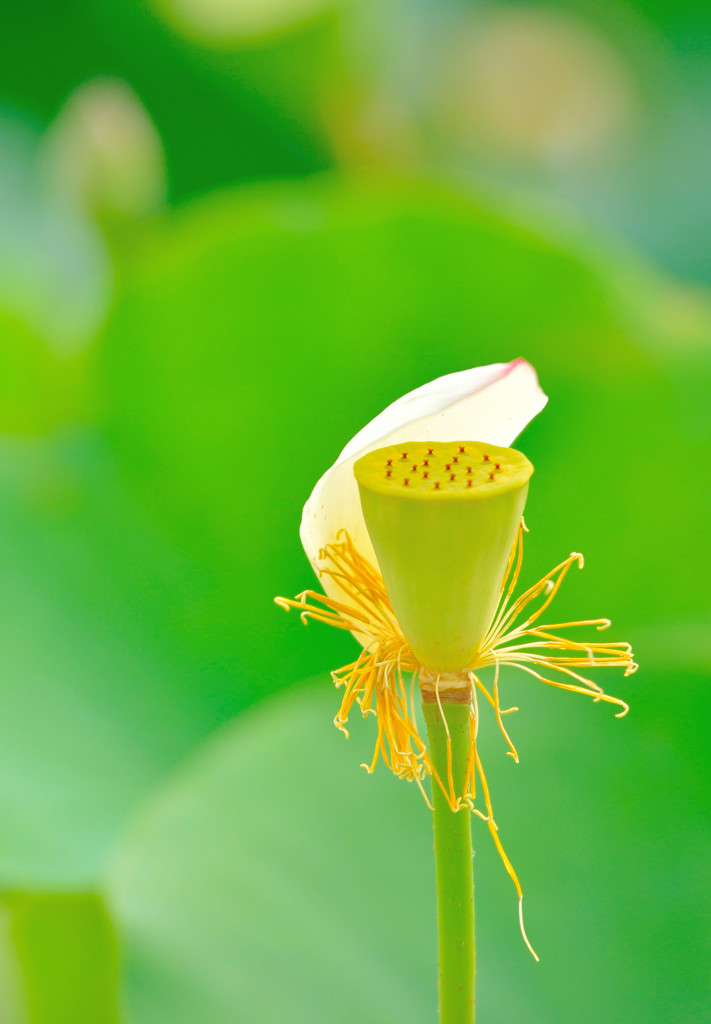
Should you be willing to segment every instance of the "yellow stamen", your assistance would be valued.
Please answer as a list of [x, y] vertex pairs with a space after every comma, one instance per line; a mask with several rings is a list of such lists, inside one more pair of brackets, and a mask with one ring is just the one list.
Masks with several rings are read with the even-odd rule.
[[519, 710], [514, 707], [504, 710], [501, 709], [499, 701], [498, 683], [499, 673], [499, 660], [497, 659], [495, 665], [495, 672], [493, 686], [493, 698], [477, 676], [472, 673], [472, 678], [474, 683], [480, 690], [494, 709], [498, 724], [501, 732], [509, 747], [508, 755], [512, 757], [517, 765], [519, 762], [518, 754], [503, 723], [501, 716], [503, 714]]
[[[333, 723], [344, 733], [354, 704], [358, 705], [363, 716], [376, 715], [378, 730], [372, 761], [361, 766], [372, 774], [380, 757], [397, 777], [416, 782], [430, 808], [423, 781], [428, 774], [441, 789], [454, 813], [464, 805], [486, 822], [500, 857], [518, 893], [520, 926], [524, 941], [535, 957], [523, 926], [521, 885], [499, 838], [487, 782], [476, 744], [479, 725], [478, 690], [493, 708], [496, 721], [508, 748], [507, 753], [518, 764], [518, 754], [501, 717], [518, 709], [501, 707], [499, 687], [501, 666], [513, 667], [548, 685], [620, 707], [615, 717], [625, 716], [628, 705], [576, 670], [616, 667], [628, 675], [637, 670], [630, 645], [624, 642], [579, 642], [558, 631], [581, 627], [608, 628], [611, 622], [604, 618], [540, 624], [539, 620], [549, 607], [573, 563], [583, 566], [582, 554], [573, 553], [514, 600], [523, 560], [523, 533], [527, 531], [522, 518], [509, 558], [498, 606], [487, 633], [468, 670], [463, 685], [470, 689], [469, 757], [462, 793], [455, 792], [448, 727], [447, 780], [440, 779], [418, 727], [414, 695], [416, 679], [422, 687], [431, 677], [417, 661], [398, 624], [380, 574], [375, 567], [359, 554], [345, 530], [320, 552], [321, 574], [338, 581], [341, 600], [308, 589], [294, 599], [276, 598], [277, 605], [298, 610], [303, 621], [315, 620], [354, 633], [363, 646], [356, 660], [331, 673], [336, 686], [343, 689], [342, 703]], [[441, 698], [449, 683], [437, 674], [434, 683], [434, 695], [446, 725]], [[476, 673], [490, 665], [495, 670], [491, 692]], [[477, 775], [480, 782], [485, 812], [475, 806]], [[544, 672], [560, 674], [569, 681], [549, 677]], [[404, 676], [411, 674], [409, 694]]]

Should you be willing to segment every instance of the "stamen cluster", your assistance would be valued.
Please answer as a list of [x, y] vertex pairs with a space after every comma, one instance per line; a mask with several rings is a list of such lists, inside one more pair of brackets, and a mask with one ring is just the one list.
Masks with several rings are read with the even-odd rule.
[[[430, 807], [431, 803], [422, 782], [428, 774], [442, 790], [453, 812], [465, 806], [485, 821], [518, 894], [520, 915], [522, 895], [520, 883], [499, 839], [488, 785], [477, 747], [479, 720], [479, 694], [491, 705], [510, 756], [518, 763], [518, 754], [502, 719], [519, 708], [502, 708], [500, 698], [500, 667], [513, 667], [552, 687], [590, 696], [594, 702], [607, 702], [620, 708], [615, 717], [623, 717], [629, 709], [623, 700], [607, 694], [598, 684], [577, 670], [611, 667], [623, 669], [626, 677], [638, 669], [628, 642], [577, 641], [566, 634], [570, 630], [587, 626], [603, 632], [611, 623], [604, 618], [554, 623], [540, 622], [573, 564], [583, 567], [583, 555], [573, 553], [518, 597], [513, 597], [522, 568], [524, 523], [521, 519], [502, 585], [498, 607], [485, 637], [473, 661], [456, 681], [457, 699], [470, 704], [468, 765], [462, 791], [455, 791], [451, 769], [444, 780], [437, 771], [416, 722], [415, 689], [419, 684], [424, 700], [452, 699], [452, 681], [424, 669], [417, 661], [398, 624], [379, 571], [357, 551], [345, 530], [320, 552], [321, 573], [337, 582], [342, 600], [308, 589], [293, 599], [275, 598], [280, 607], [298, 609], [304, 622], [311, 619], [354, 633], [363, 647], [357, 659], [331, 673], [334, 682], [344, 693], [334, 724], [348, 736], [347, 723], [355, 703], [363, 716], [376, 715], [378, 732], [372, 761], [362, 766], [371, 774], [380, 757], [397, 777], [416, 782]], [[493, 666], [491, 689], [482, 682], [478, 672]], [[478, 779], [485, 810], [475, 805]], [[528, 943], [520, 916], [522, 932]]]

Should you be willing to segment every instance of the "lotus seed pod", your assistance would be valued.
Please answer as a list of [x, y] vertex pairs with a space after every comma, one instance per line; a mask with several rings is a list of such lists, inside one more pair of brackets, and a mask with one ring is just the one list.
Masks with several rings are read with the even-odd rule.
[[435, 672], [461, 672], [472, 664], [492, 622], [516, 532], [523, 510], [533, 466], [519, 451], [477, 442], [417, 442], [378, 449], [360, 458], [354, 466], [365, 522], [378, 560], [389, 599], [403, 633], [420, 664]]

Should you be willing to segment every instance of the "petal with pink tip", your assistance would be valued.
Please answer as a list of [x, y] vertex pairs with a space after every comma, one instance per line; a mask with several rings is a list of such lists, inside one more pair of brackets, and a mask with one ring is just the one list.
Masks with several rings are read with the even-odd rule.
[[[304, 549], [315, 571], [319, 574], [319, 551], [327, 544], [335, 541], [340, 530], [346, 529], [362, 556], [378, 565], [363, 519], [353, 465], [360, 456], [377, 448], [408, 441], [436, 441], [475, 440], [508, 447], [529, 422], [546, 405], [547, 397], [541, 389], [534, 368], [523, 358], [507, 363], [492, 364], [442, 376], [396, 400], [358, 432], [345, 447], [334, 464], [319, 480], [304, 507], [300, 533]], [[321, 584], [330, 596], [338, 597], [340, 589], [330, 577], [320, 577]]]

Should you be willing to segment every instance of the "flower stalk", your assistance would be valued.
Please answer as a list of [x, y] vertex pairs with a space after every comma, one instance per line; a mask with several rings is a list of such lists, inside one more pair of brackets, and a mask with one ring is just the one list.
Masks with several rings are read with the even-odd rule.
[[[599, 637], [611, 624], [605, 617], [553, 622], [549, 609], [572, 566], [584, 567], [581, 554], [573, 552], [533, 585], [519, 591], [525, 527], [522, 516], [533, 467], [523, 454], [506, 446], [546, 402], [530, 364], [518, 360], [440, 378], [395, 402], [358, 433], [318, 483], [304, 508], [300, 537], [324, 591], [307, 590], [293, 598], [276, 598], [281, 608], [298, 610], [303, 622], [315, 621], [352, 633], [361, 648], [355, 660], [330, 673], [343, 698], [334, 723], [346, 735], [350, 714], [374, 715], [377, 731], [372, 760], [362, 766], [371, 774], [381, 759], [396, 777], [416, 783], [433, 814], [438, 927], [440, 1024], [474, 1024], [475, 941], [471, 820], [475, 813], [486, 826], [517, 894], [520, 931], [530, 953], [538, 959], [525, 933], [522, 886], [502, 844], [477, 740], [481, 710], [498, 725], [506, 753], [518, 764], [518, 754], [504, 719], [519, 709], [501, 703], [511, 670], [516, 669], [533, 685], [541, 684], [614, 706], [618, 718], [627, 713], [627, 704], [589, 677], [592, 670], [616, 668], [629, 675], [637, 669], [629, 643]], [[419, 733], [416, 690], [420, 689], [427, 737]]]
[[[443, 790], [435, 785], [432, 793], [438, 934], [438, 980], [440, 1024], [475, 1024], [475, 956], [473, 858], [471, 830], [471, 811], [466, 804], [454, 813]], [[423, 695], [423, 709], [427, 730], [429, 748], [434, 766], [442, 778], [451, 777], [457, 790], [464, 788], [469, 758], [469, 703], [439, 701], [425, 691]]]

